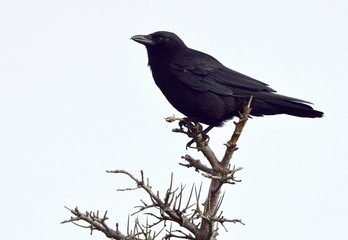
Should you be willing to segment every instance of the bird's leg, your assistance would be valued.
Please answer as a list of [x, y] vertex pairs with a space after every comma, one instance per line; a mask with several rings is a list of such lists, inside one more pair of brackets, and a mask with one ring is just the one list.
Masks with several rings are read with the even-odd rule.
[[203, 137], [203, 140], [209, 142], [210, 138], [207, 134], [212, 128], [213, 128], [215, 127], [211, 125], [209, 126], [201, 132]]
[[[179, 124], [178, 122], [179, 128], [177, 129], [173, 129], [173, 132], [177, 132], [184, 133], [189, 137], [194, 139], [189, 141], [186, 145], [186, 149], [189, 148], [197, 148], [195, 147], [191, 147], [191, 145], [195, 142], [194, 137], [200, 135], [198, 134], [202, 134], [202, 138], [201, 141], [204, 142], [206, 141], [208, 144], [209, 140], [209, 136], [206, 134], [215, 126], [209, 126], [205, 129], [203, 131], [203, 128], [201, 124], [186, 117], [182, 118], [176, 118], [175, 116], [171, 116], [164, 119], [168, 122], [171, 122], [179, 120]], [[183, 128], [185, 127], [186, 129]]]
[[209, 135], [206, 134], [215, 126], [209, 125], [211, 126], [209, 126], [201, 132], [203, 139], [202, 137], [202, 141], [206, 142], [206, 144], [208, 144], [210, 139]]
[[[202, 130], [202, 125], [197, 122], [191, 122], [191, 126], [189, 125], [187, 125], [187, 126], [191, 133], [197, 136], [198, 134], [202, 134], [202, 142], [209, 142], [210, 138], [207, 134], [214, 126], [208, 126], [206, 129]], [[194, 143], [194, 139], [191, 139], [186, 145], [186, 149], [191, 148], [195, 148], [197, 147], [192, 147], [190, 146]]]

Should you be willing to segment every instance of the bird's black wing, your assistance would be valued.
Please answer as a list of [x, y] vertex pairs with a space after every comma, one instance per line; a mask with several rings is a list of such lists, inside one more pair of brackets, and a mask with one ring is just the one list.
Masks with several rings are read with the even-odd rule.
[[220, 95], [240, 97], [249, 97], [252, 95], [255, 97], [259, 97], [272, 99], [281, 97], [282, 98], [290, 101], [307, 102], [300, 99], [283, 96], [284, 95], [274, 94], [276, 91], [271, 88], [265, 83], [228, 68], [223, 65], [217, 60], [211, 56], [195, 50], [189, 49], [189, 51], [179, 54], [172, 59], [170, 66], [171, 71], [176, 77], [176, 79], [192, 89], [199, 91], [210, 91]]
[[224, 66], [217, 60], [211, 56], [201, 52], [190, 49], [190, 51], [178, 55], [172, 59], [170, 67], [177, 79], [193, 89], [201, 91], [209, 90], [222, 95], [232, 95], [231, 90], [240, 88], [248, 90], [257, 91], [275, 92], [275, 90], [271, 89], [267, 84], [228, 68]]

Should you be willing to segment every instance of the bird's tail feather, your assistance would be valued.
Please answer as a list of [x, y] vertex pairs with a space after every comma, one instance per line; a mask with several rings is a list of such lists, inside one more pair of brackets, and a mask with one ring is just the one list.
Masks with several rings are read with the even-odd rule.
[[[257, 116], [266, 115], [282, 114], [286, 114], [294, 116], [309, 118], [318, 118], [323, 117], [323, 112], [313, 109], [310, 105], [306, 104], [307, 102], [298, 99], [294, 100], [290, 98], [289, 99], [281, 95], [281, 98], [277, 99], [271, 98], [273, 99], [263, 99], [261, 100], [255, 99], [254, 103], [256, 107], [255, 108], [256, 111], [251, 110], [251, 115]], [[253, 107], [253, 102], [250, 106]]]
[[278, 105], [280, 110], [284, 112], [286, 114], [301, 117], [314, 118], [318, 118], [323, 117], [323, 112], [315, 110], [310, 106], [306, 104], [298, 102], [290, 102], [282, 101], [284, 102], [279, 102], [279, 105], [277, 102], [273, 102], [273, 103], [276, 107]]

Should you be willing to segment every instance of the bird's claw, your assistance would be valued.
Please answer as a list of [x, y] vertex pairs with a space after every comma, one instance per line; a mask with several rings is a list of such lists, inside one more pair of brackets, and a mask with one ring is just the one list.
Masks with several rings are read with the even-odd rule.
[[[179, 121], [178, 126], [179, 124], [179, 128], [176, 128], [171, 131], [176, 132], [177, 132], [186, 134], [188, 137], [193, 138], [198, 135], [202, 133], [201, 143], [205, 142], [206, 146], [209, 142], [210, 137], [206, 134], [214, 127], [212, 126], [208, 126], [204, 131], [202, 125], [198, 122], [193, 121], [186, 117], [182, 118], [178, 118], [172, 117], [168, 117], [167, 116], [166, 121], [170, 122], [174, 119]], [[192, 145], [195, 141], [196, 140], [192, 139], [186, 144], [186, 149], [190, 148], [197, 149], [199, 148], [197, 147], [192, 147]]]
[[193, 147], [191, 146], [194, 142], [194, 141], [192, 138], [186, 145], [186, 150], [188, 150], [188, 148], [197, 149], [197, 147]]
[[[202, 134], [202, 142], [205, 144], [203, 145], [208, 145], [210, 138], [206, 133], [205, 134], [203, 130], [202, 132], [197, 133], [200, 134]], [[195, 147], [190, 146], [195, 142], [192, 138], [186, 145], [186, 151], [188, 148], [195, 149], [200, 149], [197, 146]]]

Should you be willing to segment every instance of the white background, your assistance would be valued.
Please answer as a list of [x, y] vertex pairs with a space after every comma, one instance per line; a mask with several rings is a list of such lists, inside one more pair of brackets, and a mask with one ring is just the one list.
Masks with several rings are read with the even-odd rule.
[[[104, 239], [103, 235], [95, 232], [90, 238], [89, 231], [70, 224], [59, 224], [71, 215], [65, 208], [79, 206], [81, 210], [109, 210], [111, 227], [118, 221], [121, 231], [125, 232], [128, 213], [134, 212], [133, 206], [140, 205], [140, 199], [149, 200], [141, 190], [130, 192], [116, 192], [117, 188], [134, 187], [134, 183], [124, 176], [106, 174], [105, 170], [126, 169], [138, 176], [140, 169], [144, 171], [155, 191], [164, 194], [172, 171], [178, 187], [182, 182], [190, 189], [192, 183], [209, 183], [192, 169], [179, 167], [180, 157], [187, 153], [204, 160], [195, 150], [186, 151], [184, 147], [188, 140], [185, 136], [170, 132], [177, 124], [167, 124], [162, 118], [173, 114], [181, 116], [164, 98], [154, 83], [148, 66], [145, 48], [130, 40], [130, 36], [164, 30], [176, 32], [188, 46], [209, 53], [231, 68], [265, 82], [282, 94], [304, 99], [315, 103], [314, 107], [325, 112], [323, 119], [304, 119], [287, 116], [255, 118], [249, 121], [239, 144], [240, 150], [234, 154], [233, 165], [245, 167], [237, 176], [243, 181], [237, 185], [225, 187], [226, 195], [223, 207], [225, 217], [242, 219], [247, 225], [227, 224], [228, 232], [220, 229], [220, 239], [281, 239], [285, 240], [326, 239], [348, 239], [348, 163], [347, 137], [348, 45], [348, 2], [343, 0], [303, 1], [88, 1], [16, 1], [2, 0], [0, 4], [0, 162], [1, 215], [0, 222], [2, 239]], [[221, 157], [226, 143], [233, 130], [233, 125], [230, 121], [225, 127], [211, 130], [211, 146]]]

